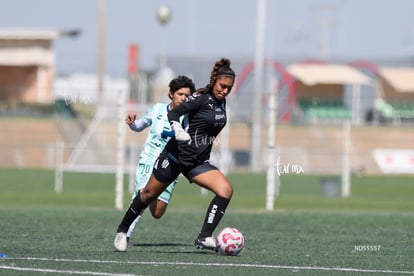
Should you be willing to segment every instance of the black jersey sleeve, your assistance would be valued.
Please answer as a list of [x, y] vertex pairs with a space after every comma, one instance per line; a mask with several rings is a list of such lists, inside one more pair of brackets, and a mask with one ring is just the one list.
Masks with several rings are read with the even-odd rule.
[[203, 94], [192, 94], [187, 100], [187, 101], [181, 103], [177, 106], [169, 111], [167, 115], [168, 117], [169, 122], [174, 121], [179, 121], [180, 116], [184, 114], [190, 113], [192, 111], [199, 109], [199, 108], [202, 104], [205, 97], [205, 95]]

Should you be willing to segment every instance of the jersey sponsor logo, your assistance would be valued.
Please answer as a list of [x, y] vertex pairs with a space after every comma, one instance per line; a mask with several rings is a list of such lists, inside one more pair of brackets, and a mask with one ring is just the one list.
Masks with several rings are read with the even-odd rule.
[[215, 120], [220, 120], [225, 118], [225, 114], [216, 114], [215, 116]]

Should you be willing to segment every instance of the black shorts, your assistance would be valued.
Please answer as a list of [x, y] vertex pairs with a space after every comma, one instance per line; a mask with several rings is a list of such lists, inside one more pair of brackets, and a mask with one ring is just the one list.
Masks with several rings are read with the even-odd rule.
[[208, 171], [214, 170], [218, 170], [218, 168], [206, 161], [200, 164], [193, 166], [183, 166], [179, 164], [177, 160], [172, 155], [168, 154], [164, 154], [162, 153], [157, 159], [154, 165], [153, 172], [154, 177], [159, 181], [165, 183], [170, 183], [174, 181], [179, 175], [181, 173], [191, 182], [194, 177]]

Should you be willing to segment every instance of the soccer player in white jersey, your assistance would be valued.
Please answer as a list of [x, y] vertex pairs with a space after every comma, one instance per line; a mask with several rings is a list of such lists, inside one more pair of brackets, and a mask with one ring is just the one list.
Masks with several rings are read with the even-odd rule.
[[[157, 103], [150, 108], [142, 118], [136, 120], [136, 114], [128, 114], [126, 121], [132, 131], [140, 132], [150, 126], [145, 143], [140, 154], [136, 172], [134, 193], [132, 199], [136, 197], [137, 193], [145, 186], [151, 175], [153, 166], [155, 161], [169, 140], [174, 135], [171, 129], [167, 116], [168, 111], [174, 108], [187, 99], [195, 90], [195, 86], [192, 80], [185, 76], [178, 76], [169, 83], [169, 90], [168, 95], [171, 100], [171, 103]], [[158, 219], [162, 217], [166, 209], [178, 180], [176, 178], [165, 190], [149, 207], [151, 213], [153, 217]], [[128, 241], [141, 217], [141, 213], [134, 221], [129, 228], [127, 234]]]

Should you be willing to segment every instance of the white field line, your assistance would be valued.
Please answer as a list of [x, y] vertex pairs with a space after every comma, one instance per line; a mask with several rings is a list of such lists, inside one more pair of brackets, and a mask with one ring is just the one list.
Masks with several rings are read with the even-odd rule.
[[[383, 270], [379, 269], [363, 269], [353, 268], [331, 267], [305, 266], [296, 266], [274, 265], [259, 264], [227, 263], [204, 263], [182, 262], [155, 262], [123, 261], [101, 260], [92, 260], [70, 259], [61, 259], [41, 258], [37, 258], [28, 257], [24, 258], [8, 258], [6, 259], [17, 260], [40, 261], [67, 262], [90, 263], [102, 263], [125, 264], [152, 265], [171, 265], [178, 266], [176, 265], [187, 266], [206, 266], [229, 267], [238, 267], [255, 268], [278, 269], [302, 270], [339, 271], [362, 273], [380, 273], [391, 274], [389, 273], [398, 274], [414, 274], [414, 271]], [[110, 275], [132, 275], [130, 274], [107, 274]]]
[[35, 272], [48, 273], [52, 273], [57, 274], [55, 273], [66, 274], [75, 274], [84, 275], [115, 276], [139, 276], [135, 274], [124, 274], [112, 273], [100, 272], [84, 271], [64, 270], [49, 269], [33, 268], [24, 267], [4, 266], [0, 266], [0, 269], [18, 271], [26, 271]]

